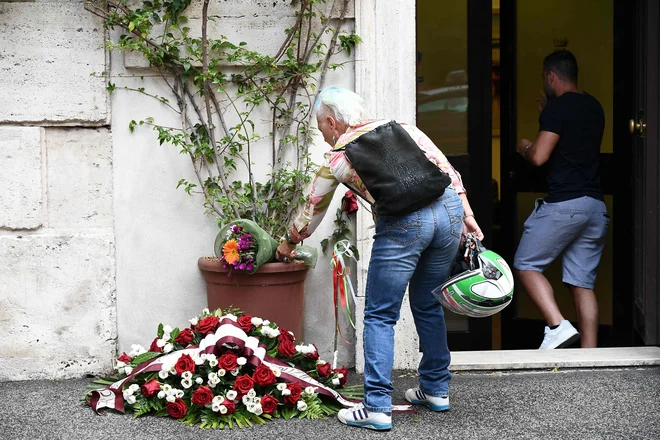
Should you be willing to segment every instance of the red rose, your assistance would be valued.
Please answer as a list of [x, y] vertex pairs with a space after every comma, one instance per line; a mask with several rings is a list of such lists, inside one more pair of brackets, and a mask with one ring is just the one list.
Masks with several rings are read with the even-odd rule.
[[315, 361], [319, 359], [319, 355], [318, 350], [316, 346], [312, 344], [314, 347], [315, 351], [306, 355], [307, 357]]
[[180, 332], [174, 340], [174, 342], [179, 344], [185, 347], [189, 345], [193, 340], [194, 339], [194, 335], [192, 331], [188, 328], [185, 328]]
[[117, 360], [126, 364], [130, 363], [132, 360], [133, 359], [124, 352]]
[[250, 376], [246, 374], [236, 378], [233, 388], [237, 393], [239, 398], [246, 394], [252, 389], [254, 388], [254, 381]]
[[277, 380], [275, 375], [269, 367], [263, 364], [261, 364], [256, 368], [254, 373], [252, 377], [255, 383], [261, 386], [266, 386], [274, 384]]
[[267, 414], [271, 414], [275, 411], [276, 411], [279, 401], [274, 396], [270, 395], [267, 394], [262, 397], [260, 402], [263, 410], [263, 413]]
[[287, 388], [290, 392], [290, 394], [282, 397], [284, 401], [287, 405], [291, 406], [295, 405], [298, 400], [299, 400], [302, 393], [302, 387], [298, 384], [293, 383], [288, 385]]
[[212, 333], [218, 328], [219, 322], [219, 317], [215, 316], [207, 316], [199, 321], [199, 323], [195, 326], [195, 330], [205, 335]]
[[342, 201], [342, 211], [350, 215], [358, 211], [358, 205], [355, 194], [350, 190], [346, 192], [344, 197]]
[[331, 372], [331, 366], [328, 362], [323, 364], [317, 364], [317, 370], [319, 377], [323, 378], [327, 378], [330, 376]]
[[252, 317], [248, 315], [245, 315], [238, 318], [237, 322], [243, 331], [247, 332], [251, 330], [253, 326], [252, 321], [251, 323]]
[[176, 398], [175, 402], [168, 402], [166, 406], [167, 413], [173, 418], [178, 419], [182, 418], [186, 415], [188, 408], [185, 402], [181, 398]]
[[212, 400], [214, 396], [210, 388], [206, 386], [201, 386], [193, 392], [191, 402], [199, 406], [203, 406], [209, 404]]
[[281, 343], [284, 340], [289, 340], [292, 344], [295, 340], [295, 339], [294, 335], [287, 330], [281, 327], [279, 328], [280, 332], [278, 339]]
[[283, 357], [288, 358], [290, 358], [296, 354], [296, 351], [294, 346], [292, 342], [285, 338], [281, 340], [277, 348], [278, 353]]
[[144, 396], [148, 398], [150, 398], [154, 396], [161, 388], [158, 380], [153, 379], [155, 380], [152, 380], [148, 381], [141, 386], [141, 391]]
[[342, 377], [339, 377], [340, 385], [338, 386], [342, 387], [346, 384], [348, 376], [348, 369], [343, 366], [340, 368], [334, 369], [333, 372], [342, 375]]
[[195, 361], [187, 354], [182, 354], [175, 365], [176, 372], [180, 376], [187, 371], [194, 373], [195, 369]]
[[223, 405], [227, 408], [227, 415], [230, 414], [234, 413], [236, 409], [235, 407], [235, 403], [226, 399], [225, 399], [222, 404]]
[[149, 352], [162, 352], [163, 350], [162, 348], [157, 345], [158, 338], [155, 338], [152, 342], [150, 348], [149, 347]]
[[221, 368], [228, 372], [236, 369], [238, 365], [237, 360], [237, 356], [233, 353], [224, 353], [218, 360], [219, 368]]

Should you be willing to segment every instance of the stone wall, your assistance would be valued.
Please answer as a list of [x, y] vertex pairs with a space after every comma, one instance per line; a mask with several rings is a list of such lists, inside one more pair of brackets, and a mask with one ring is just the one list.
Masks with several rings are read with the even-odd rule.
[[[165, 95], [167, 89], [144, 68], [144, 60], [132, 55], [109, 54], [102, 48], [107, 35], [100, 20], [84, 9], [83, 0], [0, 2], [0, 70], [3, 80], [0, 89], [0, 322], [6, 332], [0, 343], [0, 380], [54, 379], [110, 372], [113, 357], [134, 343], [149, 344], [160, 322], [181, 327], [206, 305], [205, 287], [197, 266], [198, 257], [212, 254], [212, 245], [217, 229], [212, 219], [203, 214], [201, 197], [189, 196], [175, 186], [179, 178], [195, 179], [187, 158], [168, 145], [159, 146], [153, 132], [143, 127], [130, 134], [127, 123], [150, 115], [163, 124], [177, 119], [165, 106], [145, 96], [118, 89], [123, 85], [145, 87]], [[251, 0], [212, 2], [211, 14], [218, 20], [215, 31], [248, 43], [254, 49], [268, 52], [292, 18], [291, 1], [255, 2]], [[325, 359], [332, 359], [333, 311], [329, 257], [322, 257], [306, 282], [304, 340], [316, 343]], [[352, 88], [355, 84], [353, 63], [328, 76], [326, 84]], [[308, 244], [316, 245], [333, 231], [332, 217], [344, 192], [339, 190], [325, 222]], [[354, 361], [354, 346], [341, 345], [339, 361], [351, 367]], [[110, 96], [106, 91], [106, 80], [92, 72], [107, 72], [120, 87]], [[201, 0], [192, 1], [191, 22], [199, 21]], [[326, 146], [320, 143], [313, 152], [315, 163], [320, 163]]]
[[105, 81], [89, 73], [106, 71], [106, 56], [102, 47], [105, 33], [101, 22], [84, 11], [82, 2], [70, 1], [0, 3], [0, 71], [3, 79], [0, 91], [0, 319], [5, 335], [0, 342], [0, 380], [72, 377], [109, 371], [116, 350], [115, 241], [113, 226], [113, 182], [112, 147]]

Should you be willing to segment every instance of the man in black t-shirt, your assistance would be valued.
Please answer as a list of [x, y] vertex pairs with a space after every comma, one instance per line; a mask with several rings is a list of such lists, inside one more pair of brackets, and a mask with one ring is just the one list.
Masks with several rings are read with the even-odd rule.
[[[581, 337], [581, 346], [585, 348], [596, 347], [598, 327], [598, 306], [594, 290], [597, 269], [605, 242], [609, 221], [600, 186], [599, 169], [600, 146], [605, 124], [604, 112], [599, 102], [589, 94], [577, 88], [578, 69], [576, 60], [571, 52], [562, 49], [547, 56], [543, 64], [544, 91], [541, 101], [538, 133], [534, 142], [522, 138], [518, 146], [519, 153], [528, 161], [537, 166], [547, 163], [548, 195], [543, 199], [538, 199], [534, 210], [525, 223], [523, 232], [513, 264], [520, 282], [542, 313], [547, 323], [541, 349], [550, 349], [568, 346]], [[562, 315], [556, 303], [552, 287], [543, 273], [547, 266], [562, 255], [562, 281], [568, 286], [574, 301], [581, 335]]]

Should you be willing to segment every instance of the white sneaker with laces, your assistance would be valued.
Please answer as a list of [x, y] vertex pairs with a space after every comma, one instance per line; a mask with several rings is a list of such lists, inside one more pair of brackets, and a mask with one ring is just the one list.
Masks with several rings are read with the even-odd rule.
[[392, 423], [391, 414], [367, 411], [367, 410], [362, 403], [353, 407], [340, 410], [337, 416], [339, 421], [347, 425], [381, 431], [392, 429]]
[[568, 320], [563, 320], [556, 329], [551, 329], [547, 326], [545, 327], [544, 338], [542, 343], [539, 349], [552, 349], [565, 347], [570, 345], [579, 339], [579, 333]]
[[424, 405], [435, 411], [446, 411], [450, 409], [449, 398], [448, 396], [444, 396], [438, 397], [426, 395], [419, 387], [406, 390], [405, 396], [406, 400], [413, 404]]

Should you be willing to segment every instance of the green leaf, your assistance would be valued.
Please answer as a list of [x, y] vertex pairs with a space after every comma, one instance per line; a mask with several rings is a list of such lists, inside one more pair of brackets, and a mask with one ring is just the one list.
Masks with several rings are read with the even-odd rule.
[[139, 355], [132, 359], [130, 363], [135, 366], [142, 364], [142, 363], [150, 360], [160, 356], [162, 354], [158, 352], [146, 352]]
[[130, 23], [129, 21], [128, 30], [132, 33], [135, 28], [135, 24], [132, 20]]
[[184, 69], [187, 73], [190, 70], [191, 66], [190, 62], [187, 62], [187, 61], [183, 63]]
[[158, 327], [157, 334], [158, 339], [162, 339], [164, 335], [163, 325], [161, 322]]

